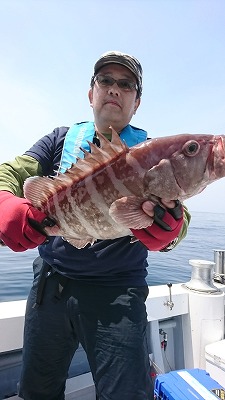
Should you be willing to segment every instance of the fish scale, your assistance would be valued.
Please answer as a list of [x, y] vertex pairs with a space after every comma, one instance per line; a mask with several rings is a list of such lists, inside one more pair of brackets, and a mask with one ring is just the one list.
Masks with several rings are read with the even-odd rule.
[[148, 219], [141, 206], [144, 201], [149, 200], [159, 203], [161, 198], [168, 200], [178, 199], [182, 201], [199, 193], [210, 183], [225, 176], [225, 156], [224, 147], [225, 139], [223, 135], [217, 136], [200, 134], [182, 134], [148, 140], [130, 148], [122, 141], [117, 133], [112, 128], [112, 138], [111, 142], [99, 133], [100, 147], [90, 142], [90, 152], [83, 150], [85, 158], [81, 159], [63, 174], [60, 173], [54, 177], [31, 177], [26, 180], [24, 186], [24, 195], [37, 208], [45, 213], [56, 222], [56, 226], [46, 228], [46, 234], [62, 236], [76, 247], [81, 248], [98, 239], [113, 239], [131, 234], [130, 229], [139, 229], [148, 227]]

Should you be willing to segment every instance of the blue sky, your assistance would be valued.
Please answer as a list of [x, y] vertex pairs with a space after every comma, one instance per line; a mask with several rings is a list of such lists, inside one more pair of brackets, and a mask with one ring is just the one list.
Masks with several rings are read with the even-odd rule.
[[[120, 50], [134, 55], [141, 61], [144, 72], [144, 88], [141, 106], [132, 121], [133, 124], [146, 129], [151, 137], [173, 135], [183, 133], [202, 133], [225, 134], [225, 0], [92, 0], [0, 0], [0, 53], [1, 57], [0, 70], [0, 131], [1, 139], [0, 162], [10, 159], [26, 150], [38, 139], [58, 126], [69, 126], [75, 122], [92, 119], [92, 113], [87, 96], [94, 63], [101, 54], [109, 50]], [[201, 194], [185, 202], [191, 211], [224, 212], [225, 180], [223, 179], [211, 185]]]

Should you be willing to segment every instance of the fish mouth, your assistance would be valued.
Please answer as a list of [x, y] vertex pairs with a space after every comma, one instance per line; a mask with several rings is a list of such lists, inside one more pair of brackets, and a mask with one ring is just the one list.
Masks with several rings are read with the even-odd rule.
[[225, 144], [224, 137], [220, 136], [218, 138], [218, 145], [221, 156], [223, 156], [223, 159], [225, 159]]
[[218, 179], [224, 177], [225, 177], [225, 138], [222, 136], [216, 136], [214, 140], [214, 145], [211, 152], [210, 156], [208, 160], [209, 162], [209, 166], [211, 166], [210, 171], [210, 175], [212, 178], [212, 180]]
[[225, 174], [225, 140], [224, 136], [218, 136], [218, 140], [217, 145], [218, 153], [219, 163], [218, 163], [220, 168], [218, 168], [222, 171], [222, 175], [224, 178]]

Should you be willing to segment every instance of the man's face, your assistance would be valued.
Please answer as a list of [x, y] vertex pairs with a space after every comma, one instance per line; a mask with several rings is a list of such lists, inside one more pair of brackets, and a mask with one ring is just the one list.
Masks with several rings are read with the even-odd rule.
[[[89, 91], [89, 98], [91, 106], [92, 106], [96, 125], [99, 130], [108, 129], [111, 125], [118, 133], [128, 124], [135, 113], [140, 103], [140, 99], [136, 98], [137, 94], [137, 90], [135, 89], [127, 91], [118, 87], [117, 83], [115, 83], [111, 86], [103, 86], [95, 80], [94, 86]], [[114, 78], [115, 80], [122, 79], [128, 79], [133, 82], [136, 83], [135, 77], [130, 70], [125, 67], [118, 64], [110, 64], [101, 68], [97, 75], [102, 75]]]

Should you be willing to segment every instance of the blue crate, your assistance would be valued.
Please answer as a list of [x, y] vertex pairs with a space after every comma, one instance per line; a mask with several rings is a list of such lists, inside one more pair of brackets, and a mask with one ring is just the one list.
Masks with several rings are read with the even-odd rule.
[[154, 399], [157, 400], [212, 400], [225, 399], [225, 390], [219, 383], [212, 379], [208, 373], [204, 370], [200, 369], [185, 369], [183, 370], [173, 371], [166, 374], [158, 375], [155, 381], [154, 392]]

